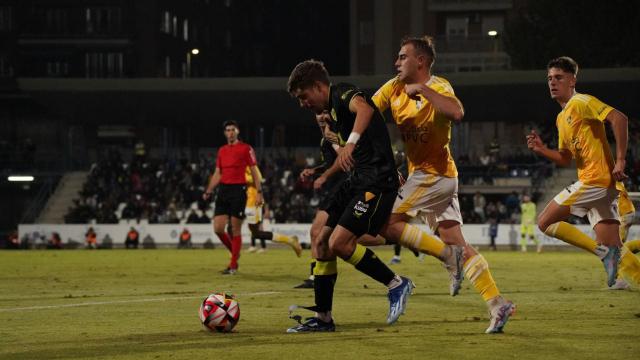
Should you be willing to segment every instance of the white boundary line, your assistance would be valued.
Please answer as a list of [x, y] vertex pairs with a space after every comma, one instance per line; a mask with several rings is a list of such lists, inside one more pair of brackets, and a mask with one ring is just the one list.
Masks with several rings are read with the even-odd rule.
[[[201, 296], [184, 296], [180, 297], [173, 297], [159, 298], [141, 299], [121, 300], [111, 301], [91, 302], [43, 306], [36, 306], [0, 309], [0, 313], [5, 312], [10, 312], [34, 310], [40, 310], [65, 308], [100, 305], [107, 305], [129, 303], [133, 303], [156, 302], [191, 299], [204, 298]], [[280, 294], [281, 292], [268, 291], [270, 292], [261, 292], [237, 294], [241, 296], [258, 296]]]

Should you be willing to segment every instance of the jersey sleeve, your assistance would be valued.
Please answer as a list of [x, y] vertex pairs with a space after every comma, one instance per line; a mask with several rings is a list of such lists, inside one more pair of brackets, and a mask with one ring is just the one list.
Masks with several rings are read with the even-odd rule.
[[380, 87], [372, 97], [372, 100], [380, 112], [384, 112], [389, 108], [390, 104], [390, 100], [394, 85], [397, 80], [395, 79], [391, 79], [385, 83], [382, 87]]
[[257, 162], [255, 153], [253, 148], [249, 145], [247, 145], [248, 150], [246, 153], [246, 160], [247, 166], [253, 166], [257, 165]]
[[594, 97], [590, 97], [592, 98], [585, 104], [584, 108], [585, 118], [597, 119], [601, 121], [604, 121], [609, 113], [614, 109], [598, 99]]
[[558, 121], [561, 119], [559, 118], [556, 119], [556, 124], [558, 131], [558, 150], [569, 150], [569, 147], [563, 135], [563, 132], [560, 130], [561, 128], [558, 123]]
[[355, 96], [363, 96], [366, 94], [356, 87], [352, 85], [344, 84], [339, 84], [336, 88], [336, 97], [340, 104], [348, 109], [351, 101]]
[[442, 95], [453, 98], [457, 99], [454, 92], [453, 88], [449, 82], [441, 78], [438, 78], [436, 82], [435, 80], [430, 87], [437, 92]]

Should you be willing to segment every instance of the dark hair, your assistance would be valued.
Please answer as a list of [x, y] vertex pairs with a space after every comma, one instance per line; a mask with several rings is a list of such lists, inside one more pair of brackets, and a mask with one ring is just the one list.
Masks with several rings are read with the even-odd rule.
[[290, 75], [288, 80], [287, 91], [291, 94], [299, 89], [305, 89], [314, 85], [317, 81], [327, 85], [329, 85], [329, 75], [323, 63], [323, 62], [312, 59], [310, 59], [300, 63], [295, 66]]
[[579, 68], [577, 62], [571, 58], [567, 56], [562, 56], [549, 61], [546, 69], [557, 68], [562, 69], [563, 71], [572, 73], [577, 76]]
[[227, 126], [233, 126], [237, 128], [235, 129], [239, 129], [239, 126], [237, 122], [233, 120], [228, 120], [223, 123], [223, 129], [226, 129]]
[[401, 40], [401, 47], [410, 44], [415, 48], [417, 52], [421, 53], [430, 57], [431, 59], [431, 66], [434, 62], [436, 57], [436, 53], [435, 48], [433, 37], [429, 36], [424, 36], [422, 37], [406, 37]]

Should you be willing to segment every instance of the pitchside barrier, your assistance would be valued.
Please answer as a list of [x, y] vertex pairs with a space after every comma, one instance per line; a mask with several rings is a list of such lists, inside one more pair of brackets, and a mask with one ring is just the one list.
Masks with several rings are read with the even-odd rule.
[[[43, 247], [53, 232], [58, 232], [64, 244], [84, 245], [85, 234], [91, 226], [96, 233], [99, 246], [110, 242], [115, 247], [122, 247], [128, 232], [132, 226], [139, 232], [141, 248], [146, 239], [148, 245], [150, 238], [157, 247], [177, 246], [180, 233], [187, 227], [192, 236], [192, 243], [194, 247], [204, 247], [206, 242], [219, 247], [220, 243], [210, 224], [138, 224], [134, 222], [128, 224], [84, 224], [80, 225], [62, 224], [19, 224], [19, 236], [22, 242], [30, 247]], [[265, 223], [264, 230], [290, 235], [295, 235], [303, 242], [309, 243], [309, 234], [310, 224], [271, 224]], [[499, 224], [496, 240], [496, 246], [519, 246], [520, 236], [520, 224]], [[489, 224], [469, 224], [463, 226], [462, 230], [468, 242], [474, 245], [489, 245]], [[536, 229], [538, 237], [544, 245], [554, 245], [563, 246], [568, 244], [547, 236]], [[640, 239], [640, 227], [634, 225], [630, 230], [628, 239]], [[250, 243], [250, 233], [248, 227], [244, 225], [242, 231], [244, 243]], [[577, 225], [578, 228], [594, 238], [593, 229], [588, 225]], [[425, 231], [431, 233], [426, 225], [418, 225]]]

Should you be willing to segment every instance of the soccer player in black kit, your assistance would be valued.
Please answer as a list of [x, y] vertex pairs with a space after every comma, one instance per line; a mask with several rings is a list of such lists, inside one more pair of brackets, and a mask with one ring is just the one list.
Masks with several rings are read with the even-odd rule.
[[316, 115], [329, 110], [333, 127], [338, 135], [341, 149], [336, 160], [343, 171], [349, 171], [350, 179], [344, 183], [328, 205], [327, 210], [329, 217], [319, 236], [319, 241], [328, 244], [317, 256], [314, 272], [315, 306], [306, 308], [315, 312], [315, 316], [296, 326], [287, 329], [288, 333], [322, 331], [335, 331], [335, 325], [331, 314], [334, 285], [337, 278], [336, 256], [353, 265], [356, 269], [387, 286], [390, 305], [387, 323], [392, 325], [405, 310], [407, 300], [414, 286], [410, 279], [396, 275], [369, 249], [357, 243], [357, 239], [364, 235], [376, 236], [387, 220], [393, 206], [399, 185], [388, 132], [383, 118], [369, 97], [352, 84], [330, 84], [328, 72], [321, 61], [308, 60], [299, 64], [293, 69], [288, 82], [288, 92], [299, 101], [300, 106], [312, 110]]

